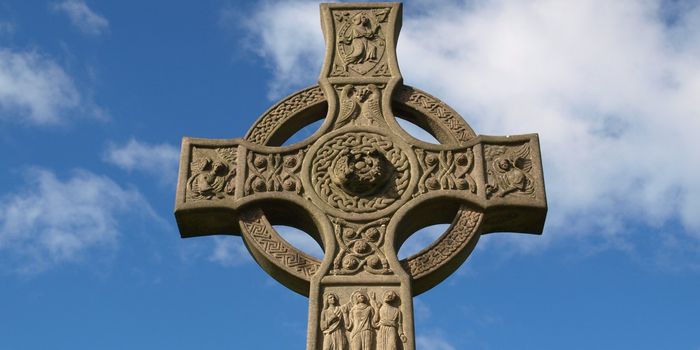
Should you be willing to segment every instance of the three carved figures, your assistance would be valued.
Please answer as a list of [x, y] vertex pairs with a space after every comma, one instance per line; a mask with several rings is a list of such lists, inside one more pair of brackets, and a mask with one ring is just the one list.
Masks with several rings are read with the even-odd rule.
[[349, 301], [342, 306], [336, 293], [326, 293], [324, 300], [324, 307], [321, 314], [320, 328], [323, 333], [323, 350], [403, 350], [403, 345], [407, 340], [403, 326], [403, 316], [399, 307], [400, 300], [396, 292], [392, 290], [385, 290], [382, 301], [378, 301], [375, 293], [371, 292], [368, 298], [366, 290], [361, 289], [352, 293]]

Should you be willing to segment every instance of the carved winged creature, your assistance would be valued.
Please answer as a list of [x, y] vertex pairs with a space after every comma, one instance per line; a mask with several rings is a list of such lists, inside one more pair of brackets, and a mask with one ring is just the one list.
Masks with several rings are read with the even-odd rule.
[[367, 125], [372, 125], [377, 122], [382, 120], [381, 103], [381, 93], [377, 86], [373, 84], [370, 84], [366, 87], [365, 94], [370, 94], [366, 98], [364, 102], [362, 103], [361, 112], [362, 119], [360, 124]]
[[512, 193], [523, 195], [533, 195], [534, 191], [533, 180], [529, 174], [532, 168], [532, 162], [530, 158], [530, 151], [529, 144], [525, 144], [517, 148], [509, 150], [497, 157], [493, 161], [493, 169], [495, 170], [497, 183], [488, 185], [486, 190], [491, 194], [497, 193], [500, 198]]
[[336, 127], [339, 128], [349, 123], [358, 116], [360, 111], [360, 107], [356, 99], [355, 93], [355, 89], [352, 85], [348, 84], [343, 87], [340, 94], [340, 105], [338, 117], [336, 121]]

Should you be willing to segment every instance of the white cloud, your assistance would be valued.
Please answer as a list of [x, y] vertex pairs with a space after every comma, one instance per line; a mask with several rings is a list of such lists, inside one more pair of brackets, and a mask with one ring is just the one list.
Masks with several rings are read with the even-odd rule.
[[33, 124], [54, 124], [68, 117], [67, 113], [81, 107], [81, 97], [73, 81], [65, 71], [51, 59], [47, 58], [36, 52], [17, 52], [7, 49], [0, 48], [0, 120], [18, 119]]
[[178, 163], [180, 155], [179, 149], [169, 144], [153, 144], [143, 143], [131, 138], [131, 140], [123, 145], [110, 144], [104, 156], [104, 160], [128, 171], [132, 171], [137, 170], [146, 172], [150, 174], [160, 175], [168, 183], [174, 183], [177, 172]]
[[88, 251], [99, 250], [113, 250], [118, 245], [119, 231], [118, 215], [126, 213], [144, 213], [155, 217], [151, 209], [139, 192], [134, 189], [123, 188], [107, 177], [98, 175], [85, 171], [76, 171], [69, 179], [61, 180], [51, 171], [40, 169], [30, 169], [24, 174], [28, 181], [21, 190], [6, 194], [0, 200], [0, 267], [21, 272], [40, 272], [61, 263], [81, 260]]
[[109, 28], [109, 23], [107, 19], [91, 10], [87, 5], [84, 0], [66, 0], [59, 3], [53, 4], [52, 8], [56, 11], [65, 13], [69, 18], [72, 24], [82, 31], [83, 33], [96, 36], [101, 34]]
[[243, 243], [241, 238], [235, 237], [220, 237], [213, 237], [214, 247], [209, 259], [211, 261], [227, 267], [233, 266], [237, 266], [244, 263], [251, 262], [252, 258], [247, 249]]
[[428, 335], [420, 335], [420, 334], [416, 336], [416, 348], [423, 350], [455, 350], [455, 347], [450, 344], [441, 334], [442, 333], [434, 332]]
[[270, 97], [274, 98], [286, 92], [301, 81], [315, 81], [320, 71], [320, 61], [323, 55], [322, 39], [320, 35], [320, 23], [319, 12], [317, 3], [297, 1], [276, 2], [264, 1], [253, 16], [242, 15], [225, 10], [222, 19], [225, 26], [233, 21], [235, 28], [240, 22], [251, 33], [254, 44], [249, 45], [252, 50], [273, 65], [274, 78], [270, 83]]
[[[664, 8], [661, 1], [589, 1], [566, 2], [552, 0], [520, 1], [503, 0], [488, 2], [432, 2], [429, 12], [424, 5], [405, 4], [403, 27], [399, 43], [399, 60], [406, 83], [426, 90], [450, 103], [481, 134], [511, 134], [535, 132], [540, 134], [550, 208], [547, 234], [539, 239], [512, 238], [525, 248], [541, 247], [554, 240], [570, 237], [601, 240], [619, 249], [630, 249], [631, 236], [642, 227], [653, 228], [680, 226], [680, 231], [658, 233], [700, 238], [700, 152], [700, 139], [696, 136], [700, 123], [700, 6], [682, 6], [682, 11]], [[247, 27], [260, 45], [255, 49], [272, 67], [275, 79], [271, 84], [271, 94], [277, 96], [315, 82], [323, 56], [323, 39], [320, 29], [317, 4], [309, 2], [265, 2], [250, 15], [249, 23], [272, 23], [268, 26]]]

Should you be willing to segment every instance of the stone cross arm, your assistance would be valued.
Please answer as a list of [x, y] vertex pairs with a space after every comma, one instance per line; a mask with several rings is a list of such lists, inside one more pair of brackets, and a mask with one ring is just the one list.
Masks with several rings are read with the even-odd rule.
[[[330, 159], [319, 160], [308, 154], [309, 145], [294, 147], [270, 147], [257, 145], [242, 139], [213, 140], [209, 139], [183, 138], [175, 215], [182, 237], [216, 234], [239, 234], [241, 230], [237, 219], [240, 208], [255, 207], [265, 203], [266, 211], [289, 211], [290, 207], [306, 208], [313, 213], [321, 213], [322, 208], [315, 208], [314, 201], [324, 196], [323, 190], [316, 192], [313, 188], [319, 188], [324, 181], [348, 191], [323, 200], [333, 216], [342, 217], [344, 209], [352, 208], [345, 203], [372, 189], [372, 180], [382, 182], [382, 178], [370, 179], [366, 184], [338, 172], [345, 164], [332, 164]], [[364, 204], [366, 208], [386, 205], [407, 196], [403, 211], [413, 211], [411, 215], [428, 215], [437, 218], [440, 213], [455, 212], [439, 209], [452, 205], [467, 204], [484, 212], [488, 218], [483, 226], [483, 233], [502, 231], [533, 233], [541, 233], [546, 211], [546, 202], [537, 134], [512, 136], [479, 136], [460, 146], [414, 145], [404, 153], [385, 144], [386, 151], [378, 155], [392, 171], [394, 192]], [[369, 131], [360, 142], [369, 141], [380, 145], [379, 133]], [[406, 230], [426, 224], [421, 220], [408, 220], [416, 224], [404, 225]], [[313, 174], [302, 172], [304, 162], [309, 163], [309, 169], [317, 169]], [[384, 216], [381, 210], [373, 211], [376, 218]], [[323, 151], [334, 152], [332, 144]], [[362, 205], [358, 204], [353, 210], [362, 211]], [[319, 231], [307, 226], [311, 233]]]

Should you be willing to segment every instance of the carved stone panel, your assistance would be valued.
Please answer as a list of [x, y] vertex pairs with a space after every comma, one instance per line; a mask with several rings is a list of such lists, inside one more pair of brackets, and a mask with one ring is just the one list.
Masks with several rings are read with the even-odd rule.
[[337, 288], [329, 287], [324, 294], [319, 318], [319, 329], [321, 333], [323, 350], [403, 350], [408, 340], [404, 323], [406, 311], [397, 288], [386, 287], [380, 288]]
[[186, 185], [186, 198], [191, 201], [204, 200], [218, 200], [234, 196], [236, 183], [235, 183], [237, 159], [237, 147], [223, 148], [199, 148], [195, 147], [192, 151], [192, 158], [189, 166], [188, 177]]
[[267, 192], [280, 192], [284, 191], [293, 192], [300, 194], [303, 190], [301, 181], [299, 176], [302, 160], [303, 162], [304, 151], [302, 150], [288, 154], [268, 154], [256, 152], [248, 152], [247, 157], [247, 172], [244, 184], [245, 195], [250, 195], [254, 193]]
[[352, 275], [364, 272], [378, 275], [391, 273], [384, 250], [386, 225], [390, 219], [384, 218], [366, 223], [354, 223], [338, 218], [333, 218], [334, 230], [339, 247], [338, 252], [333, 262], [333, 268], [330, 272], [335, 275]]
[[535, 197], [535, 182], [531, 174], [533, 162], [532, 163], [530, 143], [521, 143], [519, 144], [497, 145], [484, 145], [484, 153], [487, 164], [488, 183], [486, 187], [486, 194], [489, 199], [494, 196], [499, 197], [513, 196]]
[[357, 75], [364, 75], [373, 70], [373, 75], [387, 76], [390, 74], [387, 67], [385, 58], [386, 44], [385, 30], [383, 27], [387, 20], [390, 8], [360, 9], [337, 9], [332, 12], [337, 35], [335, 55], [331, 76], [338, 77]]
[[381, 104], [382, 94], [381, 89], [384, 86], [374, 84], [360, 85], [347, 84], [336, 86], [339, 96], [339, 109], [335, 127], [338, 128], [348, 125], [367, 126], [382, 126], [386, 124], [383, 117]]
[[418, 182], [417, 193], [416, 195], [438, 190], [466, 190], [474, 194], [478, 191], [476, 182], [470, 174], [474, 167], [474, 154], [472, 148], [468, 148], [462, 151], [428, 151], [420, 149], [415, 150], [422, 172], [421, 176]]

